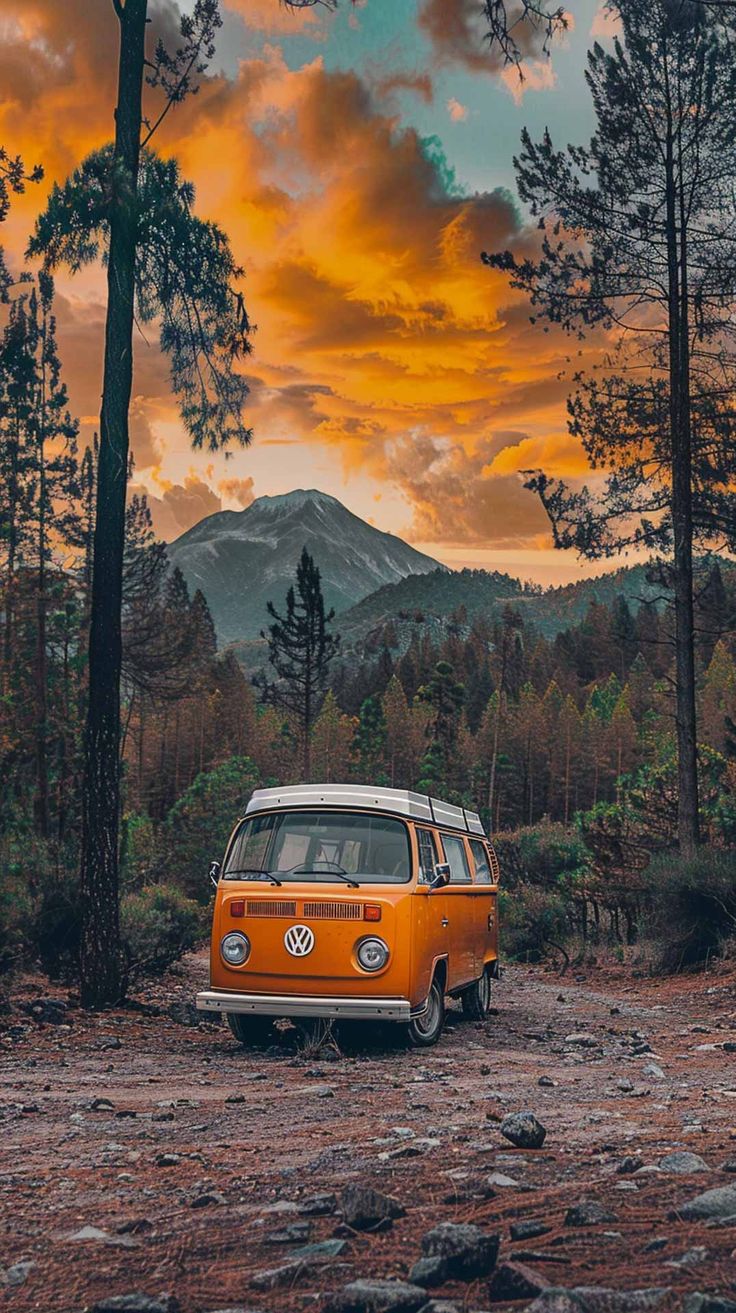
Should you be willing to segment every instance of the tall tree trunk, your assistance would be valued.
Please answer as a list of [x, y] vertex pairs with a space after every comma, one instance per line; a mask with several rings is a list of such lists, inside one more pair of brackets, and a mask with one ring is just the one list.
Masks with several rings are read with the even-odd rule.
[[82, 810], [80, 987], [83, 1007], [105, 1007], [119, 1001], [123, 986], [118, 909], [118, 849], [120, 794], [119, 729], [121, 660], [121, 614], [126, 492], [129, 442], [128, 417], [132, 380], [132, 344], [136, 242], [136, 207], [142, 109], [142, 96], [147, 0], [114, 0], [120, 27], [120, 41], [108, 275], [108, 295], [94, 543], [94, 556], [89, 647], [89, 687], [85, 735]]
[[694, 852], [699, 838], [694, 651], [693, 571], [692, 560], [692, 475], [687, 258], [686, 223], [681, 179], [677, 185], [674, 138], [671, 116], [666, 148], [667, 179], [666, 222], [668, 259], [669, 364], [675, 624], [676, 724], [678, 756], [678, 839], [681, 852], [687, 854]]
[[47, 839], [49, 831], [49, 796], [47, 747], [48, 731], [46, 622], [47, 618], [46, 569], [47, 536], [46, 531], [46, 506], [47, 492], [45, 462], [45, 415], [46, 405], [45, 368], [45, 345], [46, 323], [44, 322], [42, 345], [42, 384], [41, 409], [38, 444], [39, 482], [38, 526], [38, 559], [36, 605], [36, 650], [35, 673], [36, 694], [35, 739], [36, 791], [34, 811], [36, 827], [42, 837]]

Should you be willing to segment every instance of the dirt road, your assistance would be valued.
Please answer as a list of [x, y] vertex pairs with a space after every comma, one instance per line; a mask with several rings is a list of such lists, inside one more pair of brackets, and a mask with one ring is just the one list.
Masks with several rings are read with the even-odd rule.
[[[552, 1286], [670, 1287], [673, 1308], [688, 1291], [718, 1292], [736, 1299], [736, 1226], [668, 1219], [669, 1212], [706, 1189], [736, 1184], [736, 978], [732, 973], [664, 982], [634, 981], [624, 972], [564, 979], [537, 969], [511, 967], [495, 988], [495, 1013], [483, 1024], [468, 1023], [454, 1010], [440, 1046], [425, 1052], [409, 1052], [374, 1035], [368, 1049], [348, 1040], [342, 1056], [297, 1054], [284, 1038], [276, 1051], [244, 1051], [223, 1027], [187, 1027], [166, 1014], [171, 1002], [186, 1004], [205, 974], [204, 959], [194, 958], [141, 999], [161, 1009], [161, 1016], [128, 1010], [96, 1017], [37, 1006], [48, 1022], [35, 1020], [22, 1008], [55, 995], [38, 981], [26, 981], [1, 1040], [0, 1099], [2, 1228], [0, 1306], [9, 1310], [81, 1310], [117, 1293], [173, 1294], [186, 1313], [235, 1308], [274, 1312], [322, 1308], [326, 1294], [357, 1278], [407, 1277], [427, 1230], [442, 1220], [477, 1223], [501, 1234], [500, 1262], [516, 1258]], [[339, 1219], [339, 1191], [352, 1180], [368, 1184], [399, 1199], [407, 1213], [382, 1232], [354, 1233]], [[542, 1150], [515, 1150], [499, 1133], [501, 1115], [530, 1108], [548, 1130]], [[505, 1308], [489, 1299], [487, 1279], [432, 1291], [463, 1309]], [[681, 1149], [701, 1156], [706, 1169], [687, 1175], [657, 1169], [664, 1156]], [[611, 1217], [593, 1225], [566, 1222], [567, 1211], [582, 1201], [598, 1201]], [[545, 1234], [515, 1242], [509, 1228], [525, 1219], [545, 1224]], [[341, 1241], [295, 1261], [293, 1252], [326, 1240]]]

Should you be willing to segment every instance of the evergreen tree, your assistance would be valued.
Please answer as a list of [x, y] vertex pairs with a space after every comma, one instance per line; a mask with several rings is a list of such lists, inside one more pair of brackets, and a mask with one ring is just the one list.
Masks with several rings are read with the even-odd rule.
[[334, 618], [334, 610], [325, 613], [319, 570], [304, 546], [296, 572], [296, 588], [290, 587], [287, 594], [285, 615], [280, 614], [270, 600], [267, 609], [274, 622], [261, 636], [268, 641], [269, 661], [276, 675], [276, 680], [270, 680], [263, 671], [254, 680], [264, 702], [285, 711], [298, 727], [301, 745], [304, 780], [309, 781], [311, 773], [311, 734], [327, 685], [330, 667], [339, 649], [340, 638], [331, 633], [328, 627]]
[[[247, 318], [235, 284], [240, 274], [225, 236], [214, 224], [201, 222], [192, 215], [193, 189], [181, 181], [176, 162], [156, 159], [147, 144], [170, 108], [189, 93], [214, 52], [214, 35], [219, 25], [218, 0], [198, 0], [180, 22], [181, 44], [172, 52], [161, 42], [146, 55], [148, 0], [112, 0], [120, 34], [114, 144], [92, 154], [62, 188], [54, 187], [31, 244], [31, 253], [44, 256], [49, 268], [65, 262], [74, 271], [106, 251], [108, 289], [89, 638], [89, 690], [85, 737], [81, 879], [81, 993], [84, 1006], [105, 1006], [119, 1000], [123, 982], [119, 927], [118, 842], [120, 803], [120, 688], [122, 672], [121, 621], [134, 313], [143, 322], [160, 321], [162, 349], [170, 356], [173, 388], [180, 398], [182, 418], [195, 443], [216, 450], [234, 440], [245, 444], [251, 438], [240, 417], [248, 385], [234, 367], [249, 349]], [[163, 95], [163, 105], [148, 121], [143, 114], [143, 73], [154, 93]]]
[[732, 312], [736, 291], [736, 265], [732, 259], [736, 116], [736, 67], [724, 17], [688, 0], [628, 0], [611, 6], [623, 29], [611, 55], [596, 43], [589, 55], [587, 77], [597, 118], [596, 132], [588, 147], [556, 151], [548, 132], [538, 144], [525, 131], [517, 171], [520, 193], [543, 229], [541, 257], [518, 260], [510, 253], [484, 257], [491, 266], [509, 271], [514, 285], [528, 292], [544, 318], [581, 334], [597, 325], [608, 329], [616, 345], [609, 367], [580, 381], [570, 404], [571, 432], [582, 440], [593, 468], [610, 470], [602, 499], [585, 488], [572, 490], [539, 472], [531, 480], [551, 519], [556, 543], [593, 558], [614, 553], [627, 545], [671, 553], [675, 619], [676, 711], [680, 847], [690, 853], [698, 840], [693, 600], [693, 543], [736, 545], [732, 473], [736, 459]]
[[363, 702], [355, 732], [353, 746], [358, 776], [366, 785], [388, 783], [384, 768], [384, 759], [387, 734], [385, 717], [380, 697], [372, 696]]

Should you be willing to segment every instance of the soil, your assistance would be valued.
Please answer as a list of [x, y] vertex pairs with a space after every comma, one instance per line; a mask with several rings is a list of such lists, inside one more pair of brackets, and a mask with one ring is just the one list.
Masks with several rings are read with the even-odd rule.
[[[127, 1008], [99, 1015], [37, 1007], [45, 1022], [23, 1010], [37, 999], [69, 999], [37, 978], [18, 983], [1, 1039], [0, 1279], [4, 1268], [3, 1309], [78, 1312], [115, 1293], [173, 1294], [185, 1313], [237, 1308], [271, 1313], [322, 1307], [327, 1293], [358, 1277], [405, 1277], [419, 1255], [422, 1235], [439, 1221], [474, 1222], [501, 1235], [500, 1262], [516, 1257], [555, 1286], [664, 1287], [672, 1291], [662, 1307], [678, 1307], [683, 1294], [700, 1291], [736, 1297], [736, 1226], [678, 1220], [677, 1207], [705, 1189], [736, 1183], [736, 975], [724, 969], [706, 976], [636, 980], [623, 968], [562, 977], [539, 968], [510, 966], [494, 989], [494, 1014], [481, 1024], [466, 1020], [454, 1004], [439, 1046], [422, 1051], [404, 1049], [396, 1031], [352, 1028], [319, 1052], [294, 1029], [278, 1035], [269, 1047], [242, 1049], [225, 1026], [197, 1022], [187, 1005], [206, 980], [206, 959], [194, 955]], [[399, 1198], [407, 1213], [382, 1232], [348, 1233], [339, 1218], [339, 1191], [356, 1180]], [[530, 1108], [548, 1130], [541, 1150], [517, 1150], [499, 1133], [502, 1116]], [[273, 1240], [296, 1221], [311, 1242], [342, 1238], [343, 1250], [287, 1269], [298, 1243]], [[486, 1280], [433, 1290], [467, 1310], [491, 1307]], [[616, 1220], [586, 1226], [565, 1224], [566, 1211], [583, 1200], [603, 1203]], [[700, 1154], [708, 1169], [688, 1176], [653, 1169], [675, 1149]], [[522, 1220], [542, 1221], [549, 1229], [538, 1238], [513, 1242], [508, 1228]], [[259, 1273], [287, 1265], [282, 1285], [262, 1291]], [[318, 1193], [338, 1196], [334, 1201], [306, 1202]], [[516, 1183], [487, 1182], [493, 1173]]]

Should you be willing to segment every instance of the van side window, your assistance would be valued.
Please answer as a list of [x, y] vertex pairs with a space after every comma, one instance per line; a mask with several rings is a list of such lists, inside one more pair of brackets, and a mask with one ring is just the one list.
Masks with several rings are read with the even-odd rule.
[[486, 884], [492, 884], [492, 878], [487, 850], [483, 844], [478, 840], [470, 839], [470, 847], [473, 855], [475, 866], [475, 879], [477, 883]]
[[435, 866], [437, 862], [437, 857], [434, 837], [431, 831], [417, 827], [416, 831], [419, 855], [419, 878], [421, 882], [428, 883], [433, 879]]
[[471, 883], [471, 877], [465, 847], [462, 840], [453, 836], [441, 835], [446, 859], [450, 866], [450, 883]]

